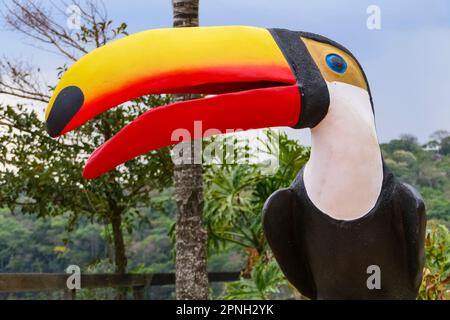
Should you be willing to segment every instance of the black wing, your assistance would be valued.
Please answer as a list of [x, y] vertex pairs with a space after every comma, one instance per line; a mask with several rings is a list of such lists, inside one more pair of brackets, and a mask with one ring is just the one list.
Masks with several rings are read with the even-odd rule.
[[316, 299], [316, 292], [308, 263], [301, 244], [297, 243], [295, 235], [296, 229], [296, 224], [294, 220], [294, 213], [299, 211], [298, 203], [295, 195], [290, 189], [281, 189], [272, 194], [265, 203], [263, 210], [263, 224], [265, 235], [275, 257], [281, 269], [289, 281], [304, 295], [312, 299]]
[[417, 291], [419, 287], [422, 279], [422, 272], [424, 264], [424, 248], [426, 224], [426, 212], [424, 202], [421, 196], [417, 190], [411, 186], [405, 183], [400, 183], [403, 192], [401, 192], [401, 201], [403, 209], [403, 225], [405, 232], [406, 245], [407, 249], [408, 262], [412, 284]]

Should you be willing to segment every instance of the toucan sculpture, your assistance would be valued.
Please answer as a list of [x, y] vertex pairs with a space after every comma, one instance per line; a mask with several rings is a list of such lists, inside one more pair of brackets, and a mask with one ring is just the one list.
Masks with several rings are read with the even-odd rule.
[[[87, 162], [83, 174], [88, 179], [96, 178], [117, 166], [148, 151], [174, 144], [170, 135], [178, 127], [194, 131], [194, 121], [202, 121], [203, 130], [250, 129], [285, 126], [296, 128], [311, 128], [312, 138], [311, 158], [289, 188], [277, 191], [267, 200], [263, 212], [264, 231], [275, 257], [288, 280], [304, 295], [313, 299], [415, 299], [421, 281], [424, 258], [424, 237], [426, 220], [424, 204], [417, 191], [396, 179], [384, 164], [376, 134], [372, 98], [366, 76], [356, 58], [344, 47], [320, 35], [277, 29], [232, 26], [151, 30], [126, 37], [97, 49], [83, 57], [67, 70], [55, 90], [46, 112], [46, 123], [49, 134], [54, 137], [74, 129], [106, 110], [142, 95], [161, 93], [190, 93], [215, 94], [211, 97], [171, 104], [147, 111], [96, 150]], [[378, 284], [370, 286], [371, 269], [378, 272]]]

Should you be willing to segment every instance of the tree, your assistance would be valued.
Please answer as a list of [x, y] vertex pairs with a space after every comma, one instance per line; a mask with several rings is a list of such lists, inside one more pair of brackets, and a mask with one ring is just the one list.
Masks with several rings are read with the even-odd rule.
[[431, 134], [430, 139], [431, 141], [435, 141], [439, 142], [446, 138], [450, 136], [450, 131], [444, 130], [438, 130]]
[[[303, 147], [296, 141], [289, 139], [285, 133], [278, 133], [273, 130], [265, 130], [265, 137], [258, 138], [259, 149], [250, 150], [244, 145], [234, 147], [235, 159], [242, 159], [247, 154], [255, 156], [255, 151], [260, 152], [259, 159], [267, 159], [277, 155], [278, 167], [270, 166], [272, 172], [267, 172], [267, 167], [256, 164], [227, 164], [220, 166], [206, 166], [205, 173], [205, 218], [208, 229], [210, 246], [215, 249], [227, 248], [227, 244], [237, 245], [244, 249], [247, 259], [245, 268], [239, 281], [227, 284], [224, 299], [268, 299], [279, 294], [281, 285], [286, 287], [287, 283], [269, 248], [263, 232], [261, 213], [264, 204], [269, 196], [278, 189], [288, 187], [309, 158], [309, 148]], [[291, 286], [291, 290], [283, 290], [283, 297], [299, 297]], [[219, 153], [226, 152], [220, 149]]]
[[438, 130], [431, 135], [431, 139], [433, 139], [427, 144], [429, 144], [436, 147], [439, 153], [443, 155], [450, 155], [450, 132], [446, 130]]
[[449, 139], [449, 132], [444, 130], [439, 130], [430, 136], [430, 140], [422, 146], [418, 145], [413, 139], [395, 139], [382, 145], [384, 159], [390, 170], [400, 179], [412, 185], [419, 190], [424, 198], [427, 210], [427, 215], [429, 219], [437, 219], [448, 225], [450, 218], [450, 158], [445, 152], [446, 139]]
[[[252, 277], [253, 269], [262, 257], [267, 263], [271, 258], [267, 251], [267, 244], [262, 227], [261, 214], [264, 203], [271, 194], [279, 189], [290, 185], [309, 158], [309, 149], [301, 146], [297, 141], [290, 140], [285, 133], [278, 134], [271, 130], [266, 131], [267, 138], [261, 139], [261, 143], [264, 147], [260, 152], [274, 155], [278, 153], [278, 167], [275, 173], [268, 175], [262, 174], [261, 167], [255, 164], [228, 164], [221, 166], [208, 166], [205, 171], [206, 200], [205, 215], [211, 243], [216, 245], [222, 243], [236, 243], [245, 249], [247, 256], [247, 264], [242, 277]], [[237, 149], [237, 157], [241, 158], [244, 151]]]
[[417, 153], [421, 150], [421, 146], [420, 146], [416, 137], [410, 134], [402, 134], [398, 139], [394, 139], [389, 142], [388, 144], [384, 144], [383, 146], [387, 152], [392, 152], [395, 150], [401, 150], [408, 151], [413, 153]]
[[[207, 234], [203, 227], [203, 181], [202, 177], [203, 171], [202, 164], [194, 164], [194, 151], [198, 150], [197, 143], [193, 142], [184, 142], [191, 145], [191, 152], [190, 163], [179, 164], [175, 165], [174, 172], [175, 198], [177, 204], [176, 235], [176, 295], [177, 299], [207, 299], [209, 290], [207, 272]], [[173, 12], [173, 27], [193, 27], [198, 26], [198, 16], [199, 0], [172, 0]], [[188, 100], [196, 97], [195, 95], [182, 95], [176, 100]]]
[[411, 134], [401, 134], [400, 136], [400, 140], [404, 142], [405, 144], [414, 145], [418, 145], [418, 141], [417, 137]]
[[425, 144], [427, 148], [435, 151], [442, 155], [446, 155], [450, 154], [450, 132], [446, 130], [438, 130], [436, 131], [430, 135], [430, 141]]
[[447, 136], [441, 140], [440, 147], [440, 153], [443, 155], [450, 155], [450, 136]]
[[[27, 99], [27, 103], [14, 106], [2, 106], [0, 110], [0, 143], [2, 150], [0, 157], [0, 207], [9, 207], [13, 211], [37, 214], [41, 216], [54, 216], [70, 212], [71, 220], [70, 229], [81, 215], [112, 224], [115, 268], [117, 273], [126, 273], [127, 261], [123, 230], [133, 231], [133, 221], [141, 217], [139, 208], [151, 205], [152, 193], [171, 185], [173, 169], [168, 148], [162, 149], [133, 160], [103, 176], [93, 181], [84, 180], [81, 175], [83, 165], [88, 155], [126, 124], [133, 120], [148, 108], [168, 103], [171, 97], [153, 96], [140, 98], [126, 105], [109, 111], [74, 131], [54, 140], [47, 135], [41, 118], [43, 103], [47, 103], [54, 87], [39, 80], [39, 69], [4, 58], [0, 64], [1, 70], [0, 93]], [[36, 44], [55, 51], [66, 58], [69, 64], [94, 48], [99, 47], [114, 39], [127, 34], [125, 22], [115, 27], [103, 8], [96, 2], [71, 3], [79, 8], [80, 18], [80, 29], [68, 30], [52, 13], [51, 9], [62, 13], [66, 12], [52, 3], [47, 9], [30, 0], [24, 1], [13, 0], [7, 5], [4, 20], [11, 29], [19, 32], [34, 40]], [[59, 77], [67, 69], [65, 65], [59, 68]]]

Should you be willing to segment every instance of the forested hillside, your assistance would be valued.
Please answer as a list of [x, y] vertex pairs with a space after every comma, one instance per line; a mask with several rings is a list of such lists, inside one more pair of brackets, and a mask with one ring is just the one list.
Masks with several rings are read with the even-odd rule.
[[399, 138], [382, 145], [382, 148], [386, 163], [389, 167], [399, 178], [412, 185], [420, 191], [426, 203], [428, 219], [438, 219], [448, 226], [450, 225], [450, 132], [441, 130], [434, 133], [431, 137], [430, 141], [423, 145], [419, 144], [416, 138], [411, 135], [404, 135]]

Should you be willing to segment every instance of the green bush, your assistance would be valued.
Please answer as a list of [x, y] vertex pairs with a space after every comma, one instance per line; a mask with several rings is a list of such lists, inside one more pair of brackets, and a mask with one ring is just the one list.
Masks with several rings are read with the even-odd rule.
[[280, 292], [280, 287], [287, 284], [287, 282], [283, 274], [274, 260], [270, 260], [269, 262], [264, 262], [261, 258], [253, 268], [250, 279], [242, 278], [238, 281], [227, 284], [226, 289], [226, 293], [222, 298], [226, 300], [245, 299], [251, 299], [260, 300], [273, 299], [275, 295]]
[[446, 300], [450, 299], [450, 231], [443, 225], [431, 222], [427, 228], [425, 248], [426, 260], [425, 267], [423, 273], [423, 279], [418, 298], [422, 300]]

